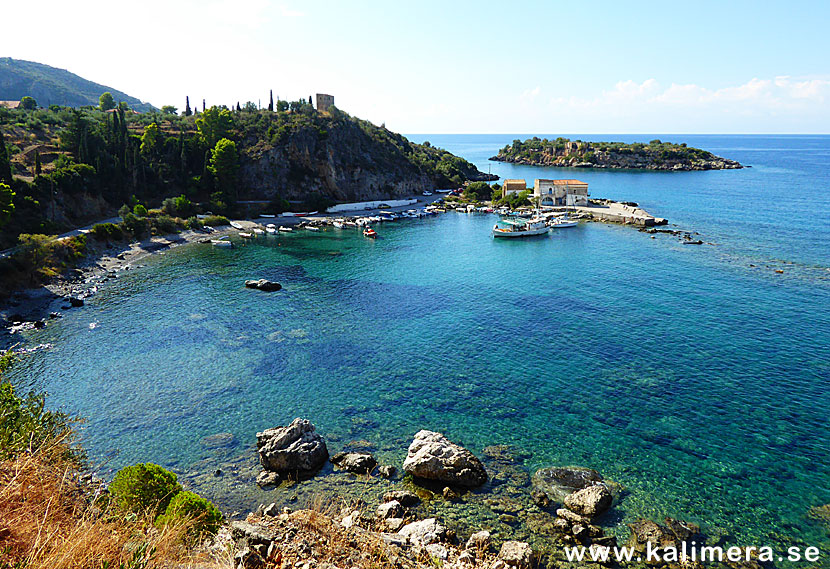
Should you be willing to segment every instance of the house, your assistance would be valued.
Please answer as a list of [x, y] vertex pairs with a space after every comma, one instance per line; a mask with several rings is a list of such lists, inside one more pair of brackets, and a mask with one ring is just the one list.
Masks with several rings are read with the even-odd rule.
[[518, 193], [527, 190], [527, 185], [526, 180], [522, 179], [505, 179], [502, 188], [503, 191], [502, 196], [505, 197], [511, 193]]
[[558, 180], [542, 179], [536, 179], [534, 182], [534, 199], [538, 199], [541, 206], [588, 206], [588, 183], [573, 179], [562, 179]]
[[334, 106], [334, 97], [330, 95], [326, 94], [321, 94], [317, 93], [316, 96], [316, 105], [318, 112], [322, 112], [327, 111], [330, 107]]
[[18, 101], [0, 101], [0, 108], [17, 109], [20, 104], [20, 100], [16, 100]]

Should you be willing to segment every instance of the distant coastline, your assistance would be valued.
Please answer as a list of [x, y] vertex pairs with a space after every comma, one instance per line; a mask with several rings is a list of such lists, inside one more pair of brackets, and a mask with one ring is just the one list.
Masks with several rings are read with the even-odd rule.
[[681, 144], [670, 143], [655, 139], [648, 143], [596, 142], [575, 141], [565, 138], [559, 138], [552, 140], [534, 137], [523, 141], [517, 140], [501, 149], [491, 160], [525, 165], [609, 169], [637, 169], [644, 170], [677, 171], [740, 169], [745, 167], [737, 161], [717, 156], [708, 151]]

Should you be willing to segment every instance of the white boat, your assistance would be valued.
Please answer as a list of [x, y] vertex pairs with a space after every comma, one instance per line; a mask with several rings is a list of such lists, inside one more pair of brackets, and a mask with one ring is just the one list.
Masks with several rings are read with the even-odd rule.
[[265, 233], [263, 229], [258, 228], [254, 228], [252, 232], [256, 235], [262, 235]]
[[575, 227], [579, 224], [577, 220], [571, 220], [567, 215], [560, 217], [555, 217], [549, 221], [549, 226], [552, 228], [564, 228]]
[[224, 247], [229, 248], [233, 246], [232, 242], [228, 241], [223, 239], [211, 240], [211, 244], [214, 246], [220, 247]]
[[277, 233], [277, 230], [275, 226], [268, 224], [270, 225], [266, 226], [265, 230], [267, 233], [272, 235]]
[[475, 211], [476, 210], [476, 206], [472, 204], [468, 204], [466, 208], [467, 213], [471, 213]]
[[245, 232], [241, 232], [240, 231], [239, 236], [246, 239], [252, 239], [254, 238], [254, 234], [252, 233]]
[[274, 214], [267, 214], [263, 213], [258, 216], [261, 218], [274, 218], [277, 216]]
[[291, 227], [281, 226], [278, 229], [279, 232], [293, 232], [293, 230]]
[[493, 226], [492, 233], [494, 238], [517, 238], [542, 235], [547, 234], [549, 229], [543, 218], [534, 218], [529, 220], [523, 220], [503, 219]]
[[230, 226], [234, 228], [235, 229], [240, 230], [244, 229], [244, 226], [242, 224], [235, 221], [230, 221]]
[[320, 230], [320, 228], [316, 226], [314, 226], [308, 225], [310, 226], [306, 226], [305, 228], [310, 231], [319, 232]]
[[423, 191], [422, 194], [424, 196], [432, 196], [433, 194], [433, 192], [429, 191]]
[[342, 220], [336, 220], [332, 222], [332, 224], [335, 228], [342, 229], [344, 226], [344, 221]]

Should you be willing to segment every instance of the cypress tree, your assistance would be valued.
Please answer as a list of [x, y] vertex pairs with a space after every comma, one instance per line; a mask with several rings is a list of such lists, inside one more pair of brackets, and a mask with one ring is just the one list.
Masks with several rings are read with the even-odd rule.
[[185, 116], [190, 116], [192, 115], [192, 111], [189, 102], [189, 96], [186, 96], [186, 102], [185, 113], [184, 111]]
[[7, 149], [5, 145], [3, 131], [0, 127], [0, 182], [11, 185], [12, 181], [12, 173]]
[[269, 100], [268, 110], [271, 112], [275, 111], [274, 110], [274, 105], [273, 92], [274, 91], [270, 90], [270, 102]]
[[238, 102], [237, 101], [236, 108], [236, 109], [238, 112], [241, 111], [240, 103]]
[[204, 98], [203, 101], [203, 113], [206, 109], [206, 103]]
[[39, 151], [36, 151], [35, 156], [35, 162], [34, 171], [35, 177], [36, 177], [40, 176], [42, 171], [42, 167], [40, 155]]
[[308, 101], [309, 105], [313, 107], [312, 97], [310, 94]]

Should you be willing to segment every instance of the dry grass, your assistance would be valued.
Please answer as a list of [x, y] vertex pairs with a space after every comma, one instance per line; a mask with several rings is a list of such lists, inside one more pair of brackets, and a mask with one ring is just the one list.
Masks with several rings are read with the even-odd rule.
[[65, 459], [65, 447], [59, 444], [49, 446], [35, 453], [24, 453], [15, 459], [0, 463], [0, 569], [24, 567], [34, 569], [152, 569], [158, 567], [183, 566], [203, 560], [185, 547], [183, 538], [188, 528], [186, 524], [171, 524], [159, 530], [154, 527], [150, 516], [125, 517], [107, 508], [93, 504], [79, 484], [75, 465]]

